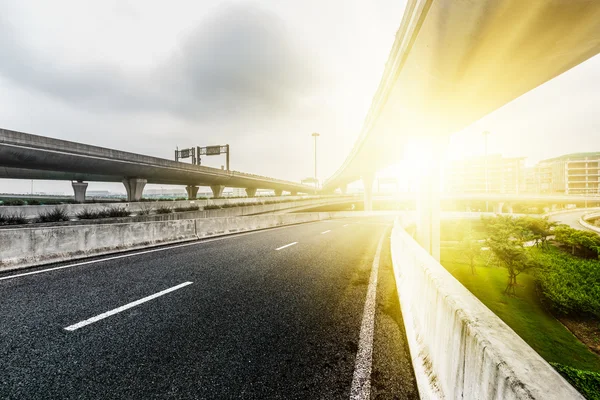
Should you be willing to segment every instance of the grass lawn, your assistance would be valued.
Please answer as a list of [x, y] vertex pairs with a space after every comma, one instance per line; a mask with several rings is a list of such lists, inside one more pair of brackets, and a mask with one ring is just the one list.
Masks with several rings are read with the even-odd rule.
[[456, 278], [518, 334], [547, 361], [558, 363], [583, 370], [600, 372], [600, 357], [591, 351], [573, 335], [557, 320], [541, 306], [535, 293], [534, 278], [527, 274], [521, 274], [518, 278], [517, 296], [513, 297], [503, 294], [507, 278], [507, 271], [503, 268], [493, 267], [485, 267], [484, 260], [478, 260], [477, 275], [472, 275], [468, 264], [461, 259], [459, 251], [453, 248], [441, 248], [441, 264]]

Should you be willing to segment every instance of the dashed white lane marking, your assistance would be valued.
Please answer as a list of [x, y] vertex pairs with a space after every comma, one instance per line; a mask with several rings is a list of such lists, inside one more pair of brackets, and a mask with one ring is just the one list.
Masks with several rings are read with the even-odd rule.
[[349, 224], [345, 224], [345, 225], [342, 226], [345, 227], [349, 226]]
[[385, 232], [383, 233], [379, 241], [372, 267], [361, 326], [358, 349], [356, 357], [350, 396], [350, 400], [366, 400], [370, 399], [372, 360], [373, 345], [374, 326], [376, 303], [376, 291], [377, 287], [379, 263]]
[[126, 310], [164, 295], [189, 285], [194, 282], [186, 282], [154, 294], [143, 298], [125, 305], [109, 311], [88, 319], [69, 326], [64, 328], [64, 329], [69, 331], [73, 331], [106, 318]]
[[327, 230], [320, 233], [322, 234], [326, 234], [330, 232], [331, 232], [331, 230]]
[[31, 275], [80, 266], [107, 261], [130, 257], [173, 249], [197, 245], [222, 240], [271, 231], [293, 227], [297, 225], [288, 225], [290, 226], [285, 226], [254, 231], [241, 233], [207, 239], [198, 240], [194, 240], [188, 243], [178, 244], [149, 250], [141, 251], [98, 259], [94, 260], [60, 266], [24, 273], [1, 277], [0, 276], [0, 281]]
[[275, 249], [277, 251], [281, 250], [288, 247], [292, 246], [298, 243], [299, 242], [293, 242], [288, 244]]

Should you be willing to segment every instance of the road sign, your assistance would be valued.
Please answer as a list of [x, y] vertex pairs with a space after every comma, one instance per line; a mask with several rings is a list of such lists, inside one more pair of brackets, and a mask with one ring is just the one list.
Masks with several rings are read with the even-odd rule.
[[206, 149], [206, 155], [217, 155], [221, 154], [221, 146], [207, 146]]

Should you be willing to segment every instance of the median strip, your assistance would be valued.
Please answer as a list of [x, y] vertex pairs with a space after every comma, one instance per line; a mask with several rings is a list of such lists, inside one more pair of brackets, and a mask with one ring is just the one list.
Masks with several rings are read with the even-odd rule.
[[277, 251], [281, 250], [288, 247], [292, 246], [298, 243], [299, 242], [293, 242], [288, 244], [275, 249]]
[[83, 327], [101, 320], [144, 303], [179, 289], [189, 285], [194, 282], [185, 282], [178, 285], [154, 294], [117, 308], [88, 319], [69, 326], [64, 328], [65, 330], [70, 331], [74, 331]]

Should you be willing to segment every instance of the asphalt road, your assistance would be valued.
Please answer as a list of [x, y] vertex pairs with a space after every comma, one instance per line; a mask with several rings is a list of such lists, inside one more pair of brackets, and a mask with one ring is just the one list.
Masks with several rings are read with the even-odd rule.
[[557, 222], [561, 224], [565, 224], [575, 229], [587, 231], [593, 231], [585, 227], [580, 224], [579, 220], [583, 215], [594, 211], [598, 211], [598, 209], [577, 209], [572, 211], [566, 211], [563, 213], [559, 213], [549, 216], [549, 220], [552, 221]]
[[[44, 271], [48, 267], [0, 275], [0, 399], [350, 399], [359, 343], [372, 349], [369, 380], [371, 399], [413, 399], [418, 397], [393, 280], [389, 250], [390, 218], [353, 218], [291, 226], [167, 248], [55, 270], [8, 278], [26, 272]], [[369, 279], [379, 241], [382, 237], [372, 341], [360, 339]]]

